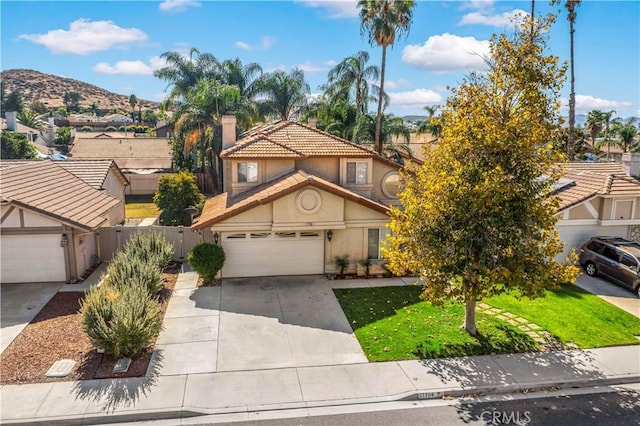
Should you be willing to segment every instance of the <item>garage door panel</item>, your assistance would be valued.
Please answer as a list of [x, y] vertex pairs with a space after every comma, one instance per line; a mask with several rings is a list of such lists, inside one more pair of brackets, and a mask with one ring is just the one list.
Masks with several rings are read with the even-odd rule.
[[613, 226], [589, 225], [569, 226], [571, 225], [558, 225], [557, 229], [561, 240], [565, 242], [565, 246], [563, 254], [558, 256], [555, 260], [562, 261], [572, 248], [579, 249], [581, 245], [594, 236], [616, 236], [626, 238], [629, 236], [629, 225]]
[[[282, 238], [270, 233], [253, 233], [254, 237], [267, 235], [267, 238], [251, 238], [251, 234], [245, 234], [245, 238], [228, 238], [229, 236], [223, 236], [223, 247], [227, 256], [223, 270], [223, 278], [240, 277], [286, 275], [320, 274], [324, 272], [324, 248], [322, 236], [301, 237], [299, 233], [295, 233], [295, 237], [290, 236]], [[235, 234], [236, 237], [242, 234]]]
[[1, 282], [6, 283], [37, 282], [58, 282], [66, 280], [64, 249], [60, 247], [60, 234], [49, 234], [47, 235], [4, 235], [0, 236], [1, 261], [0, 265], [1, 275]]

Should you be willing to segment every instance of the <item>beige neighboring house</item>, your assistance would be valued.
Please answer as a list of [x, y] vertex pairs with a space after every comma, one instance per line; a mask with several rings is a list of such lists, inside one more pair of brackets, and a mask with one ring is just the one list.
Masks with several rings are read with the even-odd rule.
[[565, 251], [557, 260], [561, 260], [572, 249], [577, 249], [592, 236], [600, 235], [617, 236], [640, 241], [640, 180], [638, 176], [640, 165], [640, 154], [624, 154], [621, 163], [595, 163], [581, 162], [569, 163], [565, 169], [565, 176], [558, 184], [557, 194], [561, 200], [559, 219], [556, 226], [561, 238], [565, 243]]
[[223, 121], [223, 135], [224, 193], [207, 200], [201, 215], [192, 226], [192, 230], [212, 229], [226, 253], [223, 277], [317, 274], [336, 271], [334, 261], [336, 256], [349, 255], [351, 272], [359, 260], [370, 258], [377, 264], [372, 272], [382, 273], [380, 247], [387, 234], [388, 206], [396, 203], [400, 166], [368, 149], [301, 123], [284, 121], [251, 129], [236, 141], [234, 116], [224, 116]]
[[49, 144], [47, 140], [54, 141], [55, 133], [58, 127], [53, 124], [53, 118], [49, 118], [48, 122], [43, 120], [43, 129], [35, 129], [24, 125], [17, 120], [17, 112], [11, 111], [7, 111], [5, 114], [6, 118], [0, 121], [0, 130], [24, 134], [29, 141], [33, 143], [38, 151], [45, 154], [49, 151], [47, 147]]
[[97, 232], [101, 227], [119, 224], [124, 213], [124, 202], [109, 195], [110, 189], [98, 188], [104, 185], [111, 188], [109, 173], [117, 175], [108, 165], [95, 163], [92, 171], [91, 164], [71, 166], [69, 170], [62, 166], [62, 162], [44, 160], [23, 162], [2, 162], [0, 169], [0, 179], [2, 186], [0, 193], [0, 207], [1, 283], [54, 282], [74, 282], [96, 263], [100, 256]]
[[139, 195], [146, 194], [154, 194], [157, 189], [159, 178], [172, 171], [172, 148], [168, 138], [132, 138], [110, 137], [106, 133], [102, 133], [93, 138], [87, 138], [81, 137], [76, 139], [71, 150], [72, 159], [77, 160], [113, 159], [125, 175], [129, 183], [127, 194]]

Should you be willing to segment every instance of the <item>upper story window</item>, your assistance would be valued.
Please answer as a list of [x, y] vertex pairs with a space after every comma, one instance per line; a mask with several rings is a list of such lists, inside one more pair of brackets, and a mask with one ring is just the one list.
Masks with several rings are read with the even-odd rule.
[[346, 167], [346, 184], [367, 184], [368, 180], [368, 162], [347, 162]]
[[388, 197], [393, 199], [398, 198], [398, 192], [400, 181], [400, 175], [396, 172], [389, 172], [383, 179], [381, 188], [384, 195]]
[[237, 165], [237, 175], [239, 183], [253, 183], [258, 182], [258, 162], [239, 162]]

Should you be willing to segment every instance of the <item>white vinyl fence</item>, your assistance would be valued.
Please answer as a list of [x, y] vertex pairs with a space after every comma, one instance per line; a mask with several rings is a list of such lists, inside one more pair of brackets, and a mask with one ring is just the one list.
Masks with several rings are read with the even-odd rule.
[[118, 250], [123, 248], [132, 233], [142, 231], [156, 231], [163, 235], [169, 242], [173, 243], [175, 249], [174, 252], [173, 260], [182, 262], [187, 260], [187, 256], [190, 250], [197, 245], [204, 242], [212, 242], [212, 232], [208, 229], [200, 231], [191, 231], [188, 227], [178, 226], [140, 226], [136, 227], [122, 226], [109, 227], [101, 228], [97, 231], [99, 244], [99, 258], [103, 261], [110, 261]]

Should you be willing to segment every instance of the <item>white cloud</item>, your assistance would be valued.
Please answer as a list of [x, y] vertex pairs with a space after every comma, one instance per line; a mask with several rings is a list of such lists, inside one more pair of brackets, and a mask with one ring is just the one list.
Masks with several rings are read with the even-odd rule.
[[78, 19], [70, 24], [69, 30], [58, 29], [52, 30], [45, 34], [23, 34], [18, 38], [28, 40], [34, 43], [43, 45], [54, 53], [69, 53], [83, 55], [87, 55], [91, 53], [107, 50], [115, 46], [121, 46], [129, 43], [147, 40], [147, 35], [142, 31], [136, 28], [121, 28], [112, 21], [91, 21], [84, 19]]
[[473, 37], [465, 37], [444, 33], [445, 34], [430, 36], [423, 45], [408, 45], [403, 49], [402, 60], [404, 63], [428, 70], [437, 73], [442, 73], [451, 72], [457, 70], [478, 70], [486, 68], [483, 57], [489, 55], [489, 41], [485, 40], [478, 40]]
[[338, 61], [331, 59], [326, 61], [325, 60], [325, 65], [332, 67], [333, 67], [338, 64]]
[[93, 67], [93, 71], [100, 73], [107, 74], [134, 75], [152, 75], [153, 71], [166, 66], [166, 61], [158, 56], [150, 58], [150, 59], [148, 64], [140, 60], [130, 61], [119, 61], [112, 65], [111, 65], [106, 62], [99, 62]]
[[151, 96], [151, 100], [157, 101], [159, 102], [164, 101], [167, 97], [167, 93], [165, 92], [160, 92], [156, 93], [153, 93]]
[[249, 44], [241, 41], [236, 41], [234, 44], [235, 47], [240, 49], [243, 50], [251, 50], [252, 48]]
[[273, 38], [268, 36], [262, 36], [261, 39], [261, 45], [262, 49], [267, 50], [272, 47], [275, 43], [277, 41]]
[[390, 90], [396, 89], [400, 87], [407, 87], [411, 86], [411, 82], [409, 80], [403, 79], [400, 79], [396, 80], [385, 80], [385, 89], [392, 89]]
[[234, 43], [234, 47], [244, 50], [248, 51], [253, 50], [268, 50], [276, 43], [276, 39], [268, 36], [261, 36], [261, 40], [259, 45], [252, 45], [243, 41], [237, 41]]
[[285, 65], [279, 64], [277, 65], [271, 65], [264, 68], [264, 72], [270, 73], [278, 71], [286, 71], [287, 67]]
[[315, 64], [309, 61], [307, 61], [303, 63], [296, 66], [299, 70], [300, 69], [306, 73], [317, 73], [327, 71], [327, 68], [324, 66]]
[[201, 6], [201, 3], [196, 1], [190, 0], [165, 0], [159, 4], [159, 9], [164, 12], [176, 12], [176, 13], [185, 11], [188, 7], [197, 7]]
[[[627, 108], [633, 105], [633, 102], [627, 101], [608, 100], [587, 95], [580, 95], [576, 94], [575, 101], [576, 99], [576, 110], [587, 112], [593, 109], [610, 110], [618, 108]], [[563, 105], [568, 105], [568, 100], [564, 99], [562, 101]]]
[[475, 24], [480, 25], [485, 25], [503, 28], [506, 27], [513, 27], [518, 26], [530, 15], [522, 9], [514, 9], [514, 10], [502, 13], [503, 14], [497, 14], [478, 12], [469, 13], [464, 15], [459, 23], [461, 25], [471, 25]]
[[359, 13], [359, 9], [357, 7], [357, 1], [353, 0], [294, 0], [294, 2], [301, 3], [312, 8], [321, 8], [326, 10], [330, 18], [344, 18], [357, 17]]
[[464, 1], [460, 8], [463, 9], [481, 9], [479, 10], [487, 9], [492, 9], [494, 2], [495, 4], [495, 0], [471, 0], [469, 1]]
[[422, 107], [429, 104], [437, 104], [443, 101], [442, 95], [432, 90], [420, 88], [411, 91], [399, 92], [388, 92], [391, 99], [391, 104], [393, 107], [408, 108]]

